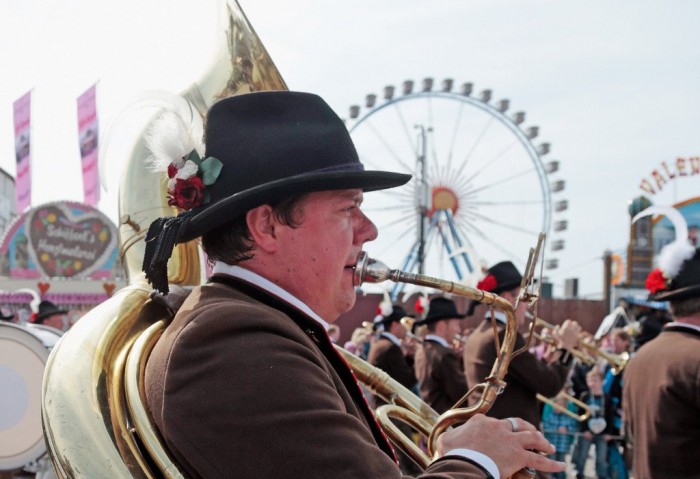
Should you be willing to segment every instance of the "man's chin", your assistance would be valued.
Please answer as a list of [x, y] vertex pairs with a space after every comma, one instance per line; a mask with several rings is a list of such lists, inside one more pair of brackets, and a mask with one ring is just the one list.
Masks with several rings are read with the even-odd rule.
[[354, 306], [356, 302], [356, 294], [354, 288], [350, 292], [346, 293], [343, 298], [342, 304], [340, 304], [340, 315], [349, 312]]

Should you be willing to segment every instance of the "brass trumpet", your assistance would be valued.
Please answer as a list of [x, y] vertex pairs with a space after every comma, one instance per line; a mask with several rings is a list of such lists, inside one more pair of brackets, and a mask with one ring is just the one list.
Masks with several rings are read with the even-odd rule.
[[[580, 350], [575, 348], [569, 351], [571, 354], [584, 364], [593, 365], [598, 362], [595, 356], [593, 356], [585, 351]], [[546, 343], [552, 346], [557, 346], [556, 340], [550, 335], [544, 335], [535, 331], [533, 326], [532, 331], [532, 335], [538, 340]], [[556, 329], [556, 326], [540, 318], [534, 318], [534, 326], [537, 327], [546, 328], [552, 330]]]
[[[548, 398], [538, 393], [535, 397], [540, 401], [546, 403], [556, 410], [567, 415], [580, 422], [587, 421], [591, 414], [591, 409], [587, 404], [568, 394], [562, 391], [553, 398]], [[565, 398], [568, 401], [572, 402], [585, 411], [581, 414], [577, 414], [566, 407], [560, 405], [555, 402], [555, 399], [561, 397]]]
[[[355, 287], [365, 283], [378, 283], [388, 280], [424, 286], [459, 295], [497, 308], [504, 312], [507, 318], [505, 333], [497, 358], [488, 377], [481, 383], [473, 387], [453, 408], [440, 415], [404, 387], [399, 384], [382, 371], [355, 357], [341, 348], [337, 348], [349, 364], [358, 378], [363, 383], [376, 395], [389, 403], [376, 409], [377, 418], [388, 437], [421, 467], [427, 467], [436, 451], [437, 438], [451, 426], [464, 422], [477, 413], [487, 413], [497, 396], [506, 386], [504, 379], [513, 356], [517, 329], [515, 308], [510, 302], [495, 294], [444, 280], [390, 269], [382, 263], [369, 258], [365, 252], [360, 252], [354, 275]], [[525, 301], [532, 306], [539, 296], [529, 291], [534, 268], [545, 236], [541, 234], [536, 249], [531, 250], [524, 276], [518, 302]], [[392, 418], [408, 424], [427, 438], [428, 451], [427, 455], [392, 422]], [[481, 396], [477, 403], [467, 408], [460, 407], [472, 393], [481, 390]], [[534, 477], [534, 471], [522, 470], [516, 476]]]
[[603, 359], [611, 365], [611, 370], [614, 375], [616, 375], [622, 372], [630, 358], [629, 352], [624, 352], [620, 354], [616, 354], [608, 352], [598, 347], [593, 343], [588, 340], [581, 340], [580, 346], [588, 350], [592, 354]]
[[[620, 354], [616, 354], [605, 351], [594, 344], [587, 334], [582, 334], [579, 339], [579, 346], [569, 351], [570, 353], [580, 360], [583, 364], [593, 365], [598, 363], [600, 359], [609, 363], [613, 374], [617, 375], [624, 369], [629, 359], [629, 353], [625, 352]], [[539, 334], [533, 330], [533, 336], [537, 339], [556, 346], [555, 340], [551, 336]], [[546, 328], [553, 330], [556, 326], [540, 318], [534, 318], [535, 326]]]
[[413, 329], [415, 322], [415, 318], [409, 316], [405, 316], [399, 320], [401, 324], [406, 330], [406, 336], [414, 340], [421, 345], [424, 341], [424, 338], [422, 334], [417, 334], [413, 332], [415, 330]]
[[370, 335], [375, 333], [374, 325], [375, 324], [369, 321], [364, 321], [361, 323], [361, 327]]

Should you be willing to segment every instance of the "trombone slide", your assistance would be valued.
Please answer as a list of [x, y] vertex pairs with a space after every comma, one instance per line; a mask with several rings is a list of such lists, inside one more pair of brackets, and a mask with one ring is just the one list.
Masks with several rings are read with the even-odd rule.
[[[536, 394], [536, 398], [540, 401], [551, 406], [551, 407], [560, 412], [565, 414], [579, 422], [585, 422], [591, 415], [591, 409], [587, 404], [568, 394], [562, 392], [553, 398], [548, 398], [541, 394]], [[567, 407], [557, 404], [554, 399], [559, 397], [562, 397], [573, 403], [578, 407], [584, 410], [583, 414], [578, 414], [568, 409]]]

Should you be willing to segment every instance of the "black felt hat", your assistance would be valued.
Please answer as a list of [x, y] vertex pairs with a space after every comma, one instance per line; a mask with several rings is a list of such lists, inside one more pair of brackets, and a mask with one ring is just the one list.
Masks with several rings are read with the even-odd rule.
[[411, 175], [382, 171], [366, 171], [361, 163], [346, 126], [330, 107], [317, 94], [283, 91], [271, 91], [239, 95], [221, 100], [213, 105], [206, 116], [205, 133], [206, 157], [214, 157], [222, 163], [220, 172], [214, 183], [206, 187], [209, 202], [171, 218], [161, 218], [153, 223], [146, 238], [148, 242], [144, 264], [147, 277], [158, 290], [167, 292], [167, 278], [163, 279], [163, 271], [175, 243], [187, 242], [243, 215], [248, 211], [263, 204], [274, 204], [293, 195], [320, 191], [358, 188], [369, 192], [403, 185], [410, 180]]
[[186, 228], [181, 232], [179, 240], [185, 242], [200, 236], [210, 230], [260, 205], [274, 203], [295, 194], [318, 191], [357, 188], [367, 191], [379, 190], [403, 185], [410, 179], [410, 175], [381, 171], [365, 171], [344, 123], [319, 96], [301, 92], [276, 91], [253, 93], [226, 98], [214, 104], [207, 115], [205, 133], [206, 157], [215, 157], [223, 163], [221, 172], [215, 183], [208, 188], [212, 202], [201, 207], [189, 221]]
[[62, 309], [58, 308], [55, 304], [50, 301], [46, 300], [42, 300], [39, 304], [38, 308], [38, 312], [33, 322], [36, 324], [42, 324], [44, 320], [53, 315], [60, 314], [67, 314], [69, 311]]
[[[485, 277], [477, 284], [476, 288], [481, 290], [490, 292], [496, 294], [500, 294], [505, 291], [509, 291], [521, 285], [522, 280], [522, 276], [513, 263], [509, 261], [504, 261], [496, 264], [489, 268]], [[472, 301], [468, 308], [467, 315], [472, 316], [479, 301]]]
[[680, 301], [693, 298], [700, 296], [700, 249], [696, 248], [694, 255], [690, 258], [683, 262], [680, 270], [673, 279], [669, 282], [667, 288], [649, 296], [656, 301]]
[[420, 323], [423, 324], [427, 324], [446, 319], [462, 319], [466, 317], [466, 314], [460, 314], [457, 309], [455, 302], [450, 299], [443, 297], [435, 297], [430, 300], [427, 315]]
[[488, 269], [487, 274], [477, 286], [477, 288], [497, 294], [514, 289], [520, 285], [522, 281], [522, 276], [513, 263], [509, 261], [504, 261], [494, 265]]

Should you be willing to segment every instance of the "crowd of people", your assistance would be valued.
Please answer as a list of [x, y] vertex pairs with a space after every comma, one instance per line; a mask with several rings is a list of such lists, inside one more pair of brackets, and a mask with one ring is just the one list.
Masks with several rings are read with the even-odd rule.
[[[624, 372], [630, 358], [671, 324], [671, 316], [664, 310], [641, 308], [629, 323], [617, 322], [596, 340], [572, 321], [566, 321], [545, 336], [560, 338], [555, 345], [542, 341], [531, 347], [528, 354], [518, 356], [510, 365], [506, 380], [507, 386], [487, 414], [497, 418], [520, 417], [537, 426], [556, 449], [551, 458], [567, 464], [568, 471], [577, 478], [624, 479], [635, 477], [668, 477], [632, 473], [632, 439], [625, 427], [623, 401]], [[411, 389], [439, 414], [454, 407], [472, 386], [481, 382], [489, 373], [497, 353], [498, 342], [494, 341], [491, 316], [495, 315], [502, 342], [505, 315], [489, 308], [483, 313], [484, 321], [474, 330], [463, 331], [461, 321], [467, 314], [458, 312], [455, 302], [442, 295], [436, 295], [422, 316], [418, 313], [408, 314], [402, 305], [394, 304], [390, 314], [376, 316], [371, 329], [359, 326], [345, 346]], [[498, 284], [490, 290], [514, 301], [522, 278], [511, 263], [501, 263], [490, 269], [486, 280], [478, 286]], [[566, 479], [566, 470], [542, 477]], [[375, 407], [386, 402], [375, 397], [371, 405]], [[523, 346], [526, 338], [519, 336], [516, 348]], [[479, 399], [478, 392], [469, 398], [471, 405]], [[392, 352], [390, 362], [384, 359], [389, 348]], [[571, 350], [581, 352], [575, 356], [566, 352]], [[517, 314], [524, 326], [523, 315]], [[400, 321], [408, 316], [409, 322]]]
[[[178, 216], [156, 220], [148, 231], [144, 271], [156, 290], [168, 292], [166, 265], [174, 245], [199, 238], [214, 268], [208, 283], [194, 288], [154, 348], [145, 370], [145, 390], [149, 409], [166, 446], [187, 477], [366, 477], [397, 478], [407, 473], [427, 478], [507, 478], [519, 471], [560, 478], [570, 460], [579, 478], [591, 451], [595, 456], [598, 478], [624, 477], [610, 467], [611, 450], [621, 452], [623, 429], [633, 431], [634, 478], [698, 477], [687, 453], [697, 445], [698, 426], [676, 437], [673, 454], [657, 444], [669, 434], [650, 419], [660, 406], [646, 401], [650, 381], [639, 380], [638, 368], [648, 368], [657, 383], [677, 380], [691, 390], [689, 397], [665, 388], [654, 395], [657, 404], [676, 394], [677, 421], [697, 425], [699, 405], [680, 404], [698, 396], [697, 337], [700, 325], [698, 254], [687, 256], [656, 291], [659, 300], [669, 300], [675, 322], [660, 328], [659, 339], [646, 339], [639, 361], [633, 356], [623, 378], [618, 365], [608, 359], [630, 349], [634, 340], [616, 329], [594, 345], [600, 351], [609, 350], [609, 358], [588, 348], [591, 365], [573, 357], [587, 335], [575, 320], [558, 321], [547, 347], [513, 357], [504, 380], [507, 385], [488, 410], [440, 435], [434, 457], [422, 471], [413, 472], [406, 456], [398, 457], [372, 412], [385, 398], [369, 397], [335, 347], [338, 337], [332, 323], [353, 306], [356, 295], [355, 262], [365, 242], [372, 241], [379, 233], [361, 209], [363, 194], [408, 183], [409, 175], [363, 169], [344, 124], [323, 100], [315, 95], [293, 92], [259, 92], [220, 100], [208, 111], [205, 129], [205, 157], [209, 170], [187, 169], [190, 151], [175, 151], [167, 169], [172, 204], [186, 205]], [[441, 414], [450, 409], [489, 374], [505, 335], [503, 312], [489, 308], [460, 312], [451, 297], [437, 293], [423, 313], [414, 315], [410, 332], [400, 320], [408, 315], [402, 304], [393, 304], [366, 327], [358, 328], [347, 347], [384, 370]], [[511, 262], [502, 262], [490, 267], [478, 287], [510, 301], [522, 331], [528, 322], [525, 304], [517, 302], [523, 277]], [[578, 390], [574, 395], [590, 416], [574, 422], [558, 417], [562, 410], [581, 415], [560, 393]], [[652, 352], [661, 340], [684, 345], [672, 359], [655, 363]], [[482, 315], [479, 326], [465, 338], [462, 320], [469, 313]], [[678, 476], [659, 473], [659, 463], [675, 457]], [[515, 349], [526, 346], [526, 336], [516, 334]], [[173, 138], [162, 142], [191, 147], [191, 143]], [[467, 399], [471, 405], [480, 398], [478, 390]], [[556, 398], [545, 406], [537, 397]], [[193, 182], [192, 177], [200, 174], [207, 182]]]

